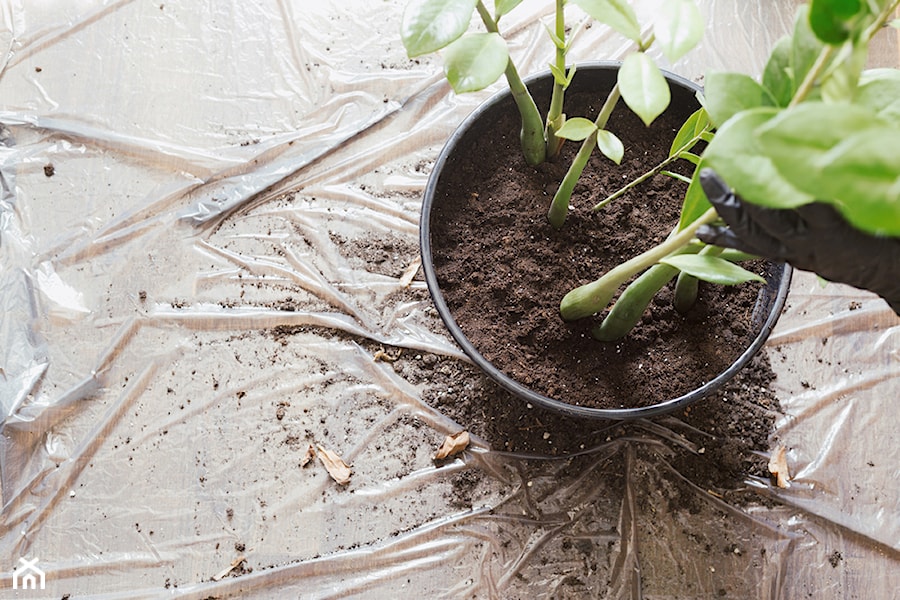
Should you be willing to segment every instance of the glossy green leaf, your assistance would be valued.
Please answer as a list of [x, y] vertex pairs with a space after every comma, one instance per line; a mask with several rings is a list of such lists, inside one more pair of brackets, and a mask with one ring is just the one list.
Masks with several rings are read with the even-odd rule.
[[567, 84], [567, 77], [565, 71], [561, 69], [553, 63], [549, 63], [548, 66], [554, 79], [554, 81], [557, 85], [566, 86]]
[[828, 104], [820, 102], [807, 102], [781, 112], [777, 117], [759, 127], [756, 136], [765, 155], [775, 164], [782, 176], [794, 186], [823, 200], [835, 198], [832, 183], [824, 178], [821, 165], [824, 155], [842, 141], [862, 131], [874, 132], [887, 125], [866, 108], [850, 104]]
[[843, 140], [818, 160], [818, 184], [829, 190], [838, 203], [838, 208], [849, 222], [868, 232], [900, 237], [900, 127], [886, 128], [860, 132]]
[[703, 168], [707, 165], [703, 157], [695, 169], [683, 201], [678, 228], [679, 231], [683, 229], [695, 221], [711, 207], [711, 205], [706, 196], [700, 183], [699, 175]]
[[495, 82], [504, 72], [508, 63], [508, 49], [502, 37], [496, 33], [479, 33], [465, 35], [447, 47], [444, 58], [446, 77], [456, 93], [462, 93], [480, 90]]
[[566, 50], [567, 45], [564, 39], [560, 38], [552, 28], [548, 25], [544, 24], [545, 29], [554, 45], [556, 47], [561, 50]]
[[821, 91], [822, 99], [829, 102], [852, 102], [856, 95], [861, 74], [868, 57], [868, 48], [863, 45], [858, 46], [844, 45], [835, 61], [835, 65], [827, 74], [821, 84]]
[[669, 152], [669, 158], [681, 152], [689, 150], [695, 145], [699, 138], [700, 134], [707, 130], [709, 125], [709, 118], [705, 108], [700, 108], [691, 115], [680, 128], [674, 139]]
[[693, 0], [666, 0], [654, 14], [653, 24], [656, 41], [666, 58], [673, 62], [680, 58], [696, 46], [703, 36], [705, 25], [699, 9]]
[[785, 36], [776, 43], [765, 66], [762, 78], [762, 84], [769, 92], [778, 107], [786, 107], [790, 103], [794, 90], [791, 64], [792, 42], [790, 37]]
[[401, 27], [401, 38], [409, 56], [414, 57], [430, 53], [445, 47], [462, 36], [469, 26], [477, 0], [411, 0], [405, 9]]
[[639, 116], [647, 126], [668, 107], [671, 98], [671, 94], [668, 83], [658, 67], [652, 59], [643, 52], [639, 52], [628, 55], [620, 67], [618, 75], [618, 83], [622, 98], [632, 111]]
[[626, 0], [569, 0], [581, 8], [594, 19], [606, 25], [639, 44], [641, 40], [640, 26], [634, 11]]
[[855, 102], [860, 105], [868, 107], [880, 117], [886, 121], [900, 125], [900, 70], [894, 69], [877, 69], [863, 74], [857, 93]]
[[597, 131], [598, 129], [594, 122], [588, 119], [581, 117], [574, 117], [566, 120], [564, 124], [556, 133], [557, 136], [574, 141], [582, 141]]
[[668, 265], [699, 279], [721, 285], [736, 285], [750, 281], [766, 282], [764, 278], [726, 260], [716, 256], [686, 254], [673, 256], [661, 260], [660, 263]]
[[726, 121], [736, 114], [748, 109], [775, 105], [776, 103], [766, 88], [749, 76], [744, 74], [725, 72], [713, 72], [708, 74], [706, 78], [705, 93], [707, 102], [706, 107], [711, 120], [717, 127], [721, 127]]
[[[660, 174], [677, 180], [682, 182], [689, 185], [692, 179], [686, 176], [678, 173], [672, 171], [664, 170], [659, 172]], [[693, 162], [693, 159], [689, 159], [690, 162]], [[699, 157], [697, 157], [698, 161], [699, 163]]]
[[721, 251], [720, 257], [731, 262], [740, 262], [758, 259], [759, 257], [752, 254], [729, 248], [726, 248]]
[[624, 146], [620, 139], [611, 132], [607, 130], [597, 130], [597, 146], [602, 154], [617, 164], [620, 164], [624, 154]]
[[774, 108], [757, 108], [740, 113], [719, 129], [703, 155], [704, 165], [713, 169], [747, 201], [766, 206], [782, 208], [794, 207], [814, 201], [814, 197], [797, 189], [782, 176], [770, 157], [763, 153], [756, 135], [757, 129], [769, 122], [779, 111]]
[[859, 0], [811, 0], [809, 10], [809, 21], [811, 29], [819, 39], [828, 44], [837, 45], [842, 43], [849, 38], [852, 30], [850, 21], [863, 7]]
[[523, 1], [521, 0], [495, 0], [495, 20], [499, 20], [501, 16], [509, 13], [517, 6]]

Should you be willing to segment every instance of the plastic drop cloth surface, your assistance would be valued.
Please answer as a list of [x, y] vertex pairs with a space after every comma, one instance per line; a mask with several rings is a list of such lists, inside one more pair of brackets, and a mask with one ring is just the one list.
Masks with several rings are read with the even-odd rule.
[[[433, 161], [453, 128], [493, 90], [457, 98], [443, 81], [439, 58], [407, 59], [398, 37], [403, 1], [6, 0], [0, 12], [0, 304], [0, 492], [0, 598], [227, 598], [780, 598], [893, 599], [900, 586], [900, 460], [896, 409], [900, 388], [900, 323], [878, 297], [836, 284], [822, 288], [810, 274], [796, 274], [786, 310], [765, 350], [778, 377], [771, 444], [784, 446], [793, 481], [785, 490], [750, 476], [734, 498], [705, 489], [671, 466], [672, 446], [701, 453], [679, 433], [679, 415], [624, 430], [602, 430], [578, 455], [540, 456], [502, 452], [476, 436], [463, 456], [436, 466], [431, 457], [445, 435], [478, 425], [454, 420], [425, 401], [438, 393], [450, 401], [476, 378], [440, 324], [420, 276], [408, 284], [404, 276], [416, 268], [419, 200]], [[791, 25], [793, 2], [708, 0], [700, 3], [710, 25], [701, 47], [671, 69], [691, 79], [714, 67], [758, 72], [771, 45]], [[544, 69], [554, 51], [543, 28], [529, 19], [549, 15], [548, 3], [526, 1], [505, 19], [513, 57], [524, 74]], [[575, 61], [619, 58], [628, 46], [601, 26], [588, 27], [570, 7], [576, 39], [571, 56]], [[351, 483], [338, 486], [315, 458], [303, 467], [312, 443], [339, 453], [352, 469]], [[45, 591], [12, 590], [21, 559], [34, 560], [47, 577]], [[420, 363], [465, 374], [439, 390]], [[877, 59], [894, 66], [899, 59], [895, 35], [876, 48]], [[638, 13], [650, 14], [657, 2], [637, 0]], [[548, 445], [567, 434], [548, 430]]]

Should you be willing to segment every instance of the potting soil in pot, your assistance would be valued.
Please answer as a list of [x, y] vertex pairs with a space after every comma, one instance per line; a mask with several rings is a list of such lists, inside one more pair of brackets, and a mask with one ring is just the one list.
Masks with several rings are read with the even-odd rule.
[[[518, 143], [518, 115], [513, 111], [486, 119], [490, 127], [467, 135], [454, 159], [449, 160], [436, 193], [431, 224], [435, 267], [442, 291], [458, 325], [484, 357], [509, 376], [543, 394], [571, 404], [601, 408], [628, 408], [656, 404], [679, 396], [709, 381], [728, 367], [749, 344], [756, 332], [748, 324], [759, 290], [758, 284], [729, 287], [702, 284], [698, 304], [685, 316], [672, 308], [673, 282], [658, 295], [632, 333], [618, 343], [601, 343], [590, 337], [590, 329], [600, 321], [592, 318], [565, 324], [558, 315], [559, 300], [574, 287], [592, 281], [611, 268], [664, 239], [677, 222], [686, 185], [666, 175], [658, 175], [597, 212], [590, 210], [595, 204], [667, 157], [671, 142], [684, 120], [697, 108], [690, 91], [673, 89], [673, 97], [689, 100], [685, 108], [673, 106], [648, 128], [620, 102], [608, 127], [623, 140], [627, 154], [619, 167], [596, 151], [576, 187], [569, 216], [561, 231], [554, 230], [545, 219], [549, 203], [578, 146], [569, 141], [559, 160], [534, 167], [525, 164]], [[567, 94], [567, 114], [595, 118], [606, 95], [578, 92]]]

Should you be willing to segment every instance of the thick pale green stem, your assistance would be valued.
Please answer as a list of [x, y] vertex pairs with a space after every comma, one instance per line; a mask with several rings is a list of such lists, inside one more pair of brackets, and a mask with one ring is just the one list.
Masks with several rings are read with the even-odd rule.
[[[545, 134], [547, 147], [547, 159], [552, 159], [557, 155], [563, 144], [564, 140], [556, 136], [556, 132], [563, 126], [565, 118], [562, 112], [563, 108], [566, 85], [555, 79], [548, 113], [546, 121], [546, 130]], [[565, 0], [556, 0], [555, 28], [554, 32], [556, 49], [555, 64], [557, 72], [566, 74], [566, 60], [567, 44], [565, 38], [565, 25], [564, 8]]]
[[[673, 304], [676, 310], [681, 314], [685, 314], [695, 305], [699, 289], [699, 280], [695, 277], [687, 273], [682, 271], [678, 275], [674, 293]], [[717, 246], [707, 245], [700, 252], [701, 255], [710, 256], [720, 256], [725, 249]]]
[[[557, 229], [562, 227], [568, 212], [572, 192], [585, 167], [596, 144], [596, 132], [584, 140], [574, 160], [555, 194], [548, 214], [548, 218], [552, 226]], [[619, 87], [617, 83], [610, 92], [599, 114], [594, 123], [598, 129], [604, 129], [613, 110], [620, 97]]]
[[[625, 289], [620, 295], [601, 324], [592, 330], [593, 337], [601, 341], [615, 341], [625, 336], [638, 323], [653, 297], [678, 273], [678, 269], [662, 263], [657, 263], [646, 270], [630, 284]], [[686, 245], [671, 254], [692, 254], [700, 252], [703, 247], [700, 243], [693, 245]]]
[[[544, 126], [543, 119], [532, 97], [523, 82], [512, 60], [510, 59], [504, 72], [512, 95], [519, 111], [521, 118], [520, 140], [524, 157], [528, 165], [536, 165], [544, 162], [546, 155], [546, 141], [544, 137]], [[478, 12], [487, 30], [493, 33], [498, 33], [497, 23], [482, 2], [479, 0], [476, 6]]]
[[528, 91], [518, 74], [511, 60], [505, 72], [510, 90], [519, 110], [522, 122], [520, 133], [520, 139], [524, 156], [527, 163], [533, 166], [544, 162], [546, 158], [546, 143], [544, 135], [544, 125], [543, 120], [534, 100]]
[[601, 311], [608, 305], [618, 288], [636, 274], [648, 268], [662, 259], [690, 243], [700, 226], [715, 221], [718, 217], [714, 208], [710, 208], [696, 220], [663, 242], [647, 251], [613, 268], [599, 279], [570, 291], [563, 299], [560, 306], [560, 312], [563, 319], [568, 321], [588, 317]]

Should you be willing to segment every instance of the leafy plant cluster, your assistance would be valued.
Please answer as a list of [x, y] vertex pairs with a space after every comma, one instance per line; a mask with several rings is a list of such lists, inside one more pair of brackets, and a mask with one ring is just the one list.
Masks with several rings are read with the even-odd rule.
[[706, 82], [707, 108], [719, 131], [704, 156], [704, 163], [715, 169], [747, 201], [776, 208], [789, 208], [815, 201], [831, 203], [851, 224], [866, 232], [900, 237], [900, 69], [864, 70], [871, 39], [887, 25], [900, 26], [900, 20], [889, 21], [900, 5], [899, 0], [814, 0], [799, 10], [793, 34], [779, 41], [773, 49], [760, 82], [738, 73], [711, 73]]
[[[719, 219], [698, 183], [701, 167], [713, 167], [745, 200], [774, 208], [789, 208], [813, 201], [832, 202], [852, 224], [866, 231], [900, 236], [900, 70], [863, 71], [870, 41], [897, 9], [900, 0], [814, 0], [798, 9], [793, 32], [775, 45], [760, 81], [741, 73], [708, 73], [703, 107], [690, 117], [675, 137], [668, 159], [594, 207], [595, 211], [658, 172], [688, 181], [679, 223], [665, 242], [613, 268], [597, 280], [574, 289], [561, 300], [560, 313], [568, 321], [604, 312], [618, 292], [618, 298], [592, 334], [604, 342], [618, 339], [631, 330], [655, 294], [676, 276], [675, 307], [686, 312], [696, 300], [698, 279], [728, 285], [764, 280], [734, 263], [751, 257], [700, 242], [694, 238], [699, 227]], [[617, 82], [595, 120], [562, 114], [563, 96], [576, 71], [564, 62], [571, 41], [565, 39], [564, 0], [556, 0], [554, 26], [547, 31], [556, 48], [553, 93], [545, 121], [517, 73], [497, 23], [522, 0], [497, 0], [491, 13], [480, 0], [412, 0], [404, 16], [402, 38], [411, 57], [444, 49], [445, 72], [455, 92], [481, 90], [504, 74], [522, 116], [521, 140], [526, 161], [533, 165], [556, 155], [565, 139], [582, 143], [551, 204], [548, 217], [553, 227], [561, 227], [568, 211], [570, 194], [595, 147], [617, 164], [625, 152], [621, 142], [605, 126], [619, 98], [648, 125], [669, 106], [668, 82], [646, 51], [655, 43], [671, 61], [693, 48], [702, 36], [703, 22], [693, 0], [665, 0], [646, 35], [626, 0], [567, 0], [634, 42], [636, 49], [622, 61]], [[695, 165], [693, 176], [688, 179], [667, 170], [668, 165], [681, 158]], [[475, 12], [481, 19], [485, 32], [467, 32]], [[709, 144], [701, 156], [693, 152], [700, 140]]]

